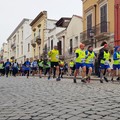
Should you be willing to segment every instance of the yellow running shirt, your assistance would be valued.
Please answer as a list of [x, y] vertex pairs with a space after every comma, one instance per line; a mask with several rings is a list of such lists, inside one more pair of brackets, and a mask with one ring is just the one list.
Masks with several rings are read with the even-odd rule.
[[48, 52], [48, 56], [51, 58], [51, 62], [58, 62], [59, 60], [59, 51], [54, 49], [52, 51]]

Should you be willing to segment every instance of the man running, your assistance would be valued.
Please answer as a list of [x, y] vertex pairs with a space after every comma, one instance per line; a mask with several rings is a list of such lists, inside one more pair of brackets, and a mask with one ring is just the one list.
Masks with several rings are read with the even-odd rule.
[[82, 78], [81, 82], [87, 83], [86, 82], [86, 67], [85, 60], [86, 56], [84, 48], [85, 48], [85, 45], [84, 44], [80, 44], [80, 48], [75, 51], [76, 57], [75, 61], [76, 63], [76, 67], [75, 65], [76, 69], [74, 75], [74, 77], [73, 82], [76, 83], [76, 76], [77, 76], [79, 72], [79, 68], [81, 67], [82, 69], [82, 75], [81, 73]]
[[13, 71], [13, 76], [16, 77], [16, 75], [18, 72], [18, 68], [19, 66], [17, 61], [16, 59], [14, 63], [13, 61], [12, 67]]
[[118, 71], [118, 76], [117, 81], [120, 81], [120, 46], [119, 46], [115, 47], [115, 49], [113, 55], [113, 66], [112, 77], [111, 81], [113, 82], [114, 80], [114, 76], [116, 75], [117, 69]]
[[69, 72], [70, 76], [73, 76], [74, 72], [74, 66], [75, 64], [73, 60], [72, 59], [69, 63], [69, 68], [70, 72], [69, 70], [70, 74]]
[[58, 64], [59, 60], [59, 52], [56, 45], [55, 47], [54, 45], [54, 49], [48, 52], [48, 56], [50, 57], [51, 63], [51, 71], [53, 68], [54, 71], [53, 76], [54, 78], [56, 73], [57, 76], [56, 81], [60, 81], [59, 72], [59, 62]]
[[32, 76], [36, 75], [34, 74], [37, 73], [38, 63], [36, 59], [32, 62]]
[[30, 66], [31, 64], [29, 60], [29, 59], [28, 57], [24, 64], [26, 68], [25, 69], [25, 73], [27, 73], [27, 79], [29, 76]]
[[[100, 83], [103, 83], [103, 77], [105, 81], [108, 82], [108, 79], [105, 77], [108, 76], [108, 75], [111, 71], [109, 62], [111, 62], [110, 56], [110, 52], [108, 50], [108, 44], [105, 44], [104, 47], [103, 51], [101, 51], [100, 56], [101, 61], [100, 62]], [[105, 73], [105, 71], [106, 71], [106, 72]]]
[[96, 55], [95, 54], [93, 51], [93, 47], [91, 46], [89, 46], [87, 51], [86, 52], [86, 62], [85, 60], [86, 66], [87, 71], [88, 69], [87, 77], [87, 81], [90, 82], [90, 77], [92, 73], [94, 65], [94, 60]]
[[5, 66], [5, 69], [6, 77], [8, 77], [9, 72], [11, 65], [11, 61], [10, 63], [8, 58], [7, 61], [4, 66]]

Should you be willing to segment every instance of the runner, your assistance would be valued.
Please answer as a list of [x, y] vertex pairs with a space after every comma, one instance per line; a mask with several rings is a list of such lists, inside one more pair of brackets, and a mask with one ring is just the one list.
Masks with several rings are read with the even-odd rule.
[[120, 46], [118, 46], [116, 47], [115, 48], [113, 56], [113, 61], [114, 59], [113, 66], [112, 77], [111, 81], [113, 82], [114, 81], [114, 77], [116, 74], [118, 69], [118, 78], [115, 80], [120, 81]]
[[95, 54], [93, 51], [93, 47], [91, 46], [89, 46], [87, 51], [86, 52], [86, 63], [85, 61], [86, 65], [86, 69], [88, 70], [87, 77], [87, 81], [90, 82], [90, 77], [93, 71], [94, 65], [94, 60], [96, 55]]
[[3, 76], [5, 74], [4, 63], [3, 61], [0, 61], [0, 76]]
[[44, 62], [43, 62], [45, 70], [44, 76], [45, 74], [45, 77], [48, 72], [48, 80], [50, 80], [50, 74], [51, 70], [50, 72], [51, 64], [51, 63], [49, 59], [47, 58], [45, 58]]
[[69, 63], [69, 72], [70, 76], [73, 76], [74, 74], [74, 66], [75, 64], [73, 60], [72, 59]]
[[61, 60], [59, 62], [59, 68], [60, 66], [59, 72], [60, 70], [59, 75], [62, 79], [63, 78], [64, 70], [64, 65], [65, 65], [64, 61], [64, 57], [61, 57]]
[[16, 77], [16, 75], [18, 72], [18, 68], [19, 66], [17, 61], [16, 59], [14, 63], [13, 61], [12, 67], [13, 71], [13, 76]]
[[57, 50], [57, 46], [54, 46], [54, 49], [48, 52], [48, 56], [50, 57], [51, 63], [51, 72], [53, 70], [54, 71], [53, 73], [53, 77], [54, 79], [56, 73], [57, 76], [56, 81], [60, 81], [59, 72], [59, 62], [58, 64], [59, 60], [59, 51]]
[[7, 61], [5, 64], [5, 69], [6, 77], [8, 77], [9, 72], [11, 65], [11, 61], [10, 63], [8, 58]]
[[103, 51], [101, 51], [100, 56], [101, 61], [100, 62], [100, 83], [103, 83], [103, 77], [105, 81], [108, 82], [108, 79], [105, 77], [108, 76], [109, 73], [111, 73], [111, 71], [110, 67], [109, 62], [111, 62], [110, 56], [110, 52], [108, 50], [108, 44], [105, 44], [104, 47]]
[[43, 60], [42, 55], [39, 61], [38, 59], [38, 61], [39, 73], [39, 78], [43, 77], [42, 76], [43, 68]]
[[86, 57], [84, 47], [85, 49], [85, 45], [84, 44], [80, 44], [80, 48], [75, 51], [76, 55], [76, 60], [75, 58], [76, 66], [75, 65], [76, 69], [74, 75], [74, 79], [73, 80], [75, 84], [76, 82], [76, 76], [77, 76], [79, 72], [79, 69], [81, 66], [82, 70], [82, 75], [81, 73], [82, 78], [81, 82], [87, 83], [86, 82], [86, 71], [85, 58]]
[[32, 62], [32, 76], [36, 75], [34, 74], [37, 73], [38, 63], [36, 59]]
[[25, 74], [27, 74], [27, 79], [29, 76], [30, 68], [31, 62], [30, 64], [29, 59], [28, 57], [24, 64], [25, 66]]

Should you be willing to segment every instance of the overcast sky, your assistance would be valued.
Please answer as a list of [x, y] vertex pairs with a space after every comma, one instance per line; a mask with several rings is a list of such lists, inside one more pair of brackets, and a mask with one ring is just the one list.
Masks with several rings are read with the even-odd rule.
[[46, 10], [48, 13], [48, 18], [53, 19], [60, 19], [62, 17], [70, 17], [74, 14], [82, 16], [82, 4], [81, 0], [1, 0], [0, 7], [0, 47], [1, 47], [3, 42], [6, 42], [6, 40], [16, 27], [22, 20], [24, 18], [34, 19], [40, 12], [41, 11]]

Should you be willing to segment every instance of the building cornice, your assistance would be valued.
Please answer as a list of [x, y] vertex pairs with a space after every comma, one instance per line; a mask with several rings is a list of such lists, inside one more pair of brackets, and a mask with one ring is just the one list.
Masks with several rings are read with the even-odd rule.
[[42, 16], [46, 15], [47, 18], [47, 11], [43, 11], [41, 12], [37, 15], [37, 16], [30, 24], [30, 26], [33, 26]]
[[24, 18], [20, 23], [11, 34], [7, 39], [8, 42], [9, 40], [17, 31], [24, 23], [25, 22], [31, 20], [29, 19]]
[[94, 7], [94, 5], [91, 6], [84, 11], [86, 13], [93, 9]]
[[[105, 0], [98, 0], [97, 3], [99, 4], [105, 1]], [[107, 1], [109, 0], [106, 0]]]

